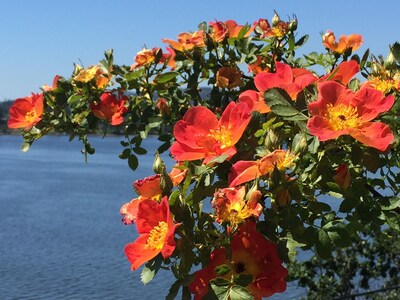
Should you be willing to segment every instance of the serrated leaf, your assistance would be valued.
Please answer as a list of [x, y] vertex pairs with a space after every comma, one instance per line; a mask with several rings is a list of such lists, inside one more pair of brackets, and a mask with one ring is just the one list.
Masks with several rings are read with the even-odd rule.
[[67, 100], [67, 103], [70, 105], [72, 105], [79, 101], [81, 99], [81, 95], [77, 94], [75, 94], [71, 95]]
[[141, 280], [144, 285], [145, 285], [151, 281], [157, 273], [160, 268], [161, 264], [161, 259], [158, 255], [157, 257], [145, 264], [142, 270], [141, 275]]
[[236, 285], [231, 288], [229, 292], [229, 299], [232, 300], [253, 300], [254, 298], [250, 291], [245, 287], [238, 285]]
[[324, 229], [320, 229], [318, 232], [318, 241], [316, 244], [316, 248], [317, 252], [321, 257], [326, 258], [331, 256], [332, 244], [331, 240], [328, 234]]
[[282, 117], [287, 120], [296, 121], [303, 121], [308, 120], [308, 117], [303, 114], [296, 109], [289, 101], [292, 101], [288, 95], [285, 90], [277, 88], [273, 88], [266, 91], [264, 95], [264, 98], [267, 104], [271, 109], [272, 112]]
[[336, 246], [342, 247], [346, 247], [351, 245], [351, 238], [349, 234], [346, 230], [342, 228], [333, 227], [328, 231], [327, 232], [329, 237]]
[[214, 279], [210, 282], [211, 288], [215, 294], [218, 300], [228, 300], [229, 298], [229, 288], [230, 282], [223, 278], [219, 277]]

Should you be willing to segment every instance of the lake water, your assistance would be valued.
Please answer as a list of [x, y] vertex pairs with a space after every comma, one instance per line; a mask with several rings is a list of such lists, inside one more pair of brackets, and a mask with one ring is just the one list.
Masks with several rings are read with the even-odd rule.
[[[140, 270], [132, 272], [124, 254], [124, 246], [137, 237], [134, 226], [123, 226], [119, 212], [120, 206], [136, 196], [132, 188], [133, 181], [152, 174], [153, 153], [140, 157], [140, 168], [135, 173], [130, 170], [126, 161], [119, 159], [118, 155], [123, 149], [119, 143], [120, 137], [108, 137], [104, 139], [97, 137], [90, 138], [97, 151], [86, 164], [80, 151], [81, 143], [77, 141], [69, 142], [66, 136], [50, 136], [36, 142], [26, 154], [19, 150], [23, 139], [18, 136], [0, 136], [0, 299], [156, 299], [164, 299], [174, 278], [168, 271], [161, 271], [151, 283], [144, 287], [140, 280]], [[271, 299], [296, 299], [304, 292], [290, 283], [287, 292], [281, 295], [276, 295]], [[144, 142], [146, 149], [155, 149], [157, 140], [149, 139]]]

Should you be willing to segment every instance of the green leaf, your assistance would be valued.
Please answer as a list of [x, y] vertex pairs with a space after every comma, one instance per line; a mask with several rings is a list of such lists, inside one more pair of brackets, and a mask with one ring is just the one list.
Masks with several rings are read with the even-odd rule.
[[135, 147], [132, 149], [136, 154], [141, 155], [145, 155], [147, 152], [147, 150], [141, 147]]
[[157, 257], [145, 264], [145, 265], [142, 270], [141, 275], [141, 280], [144, 285], [145, 285], [151, 281], [157, 273], [160, 268], [161, 264], [161, 260], [160, 256], [157, 256]]
[[253, 300], [254, 298], [250, 291], [245, 287], [237, 285], [231, 288], [229, 292], [229, 299], [232, 300]]
[[210, 282], [211, 288], [219, 300], [228, 300], [229, 298], [229, 289], [230, 281], [220, 277], [217, 277]]
[[218, 276], [222, 276], [226, 274], [231, 270], [229, 266], [225, 264], [221, 265], [215, 268], [215, 271]]
[[351, 245], [351, 238], [349, 234], [346, 230], [342, 228], [333, 227], [328, 231], [327, 232], [329, 237], [336, 246], [342, 247], [346, 247]]
[[126, 150], [125, 148], [119, 156], [120, 159], [128, 159], [131, 153], [131, 152], [130, 148], [126, 148]]
[[295, 43], [296, 47], [300, 47], [304, 44], [306, 43], [309, 38], [309, 35], [305, 35], [303, 36]]
[[341, 212], [349, 212], [356, 207], [357, 203], [357, 202], [355, 198], [345, 198], [340, 205], [339, 210]]
[[324, 229], [320, 229], [318, 233], [318, 240], [316, 244], [316, 249], [318, 254], [323, 258], [327, 258], [331, 256], [332, 247], [332, 243], [330, 238], [328, 234]]
[[137, 155], [131, 154], [128, 159], [128, 163], [129, 167], [133, 170], [136, 170], [138, 166], [138, 158], [135, 156]]
[[169, 290], [169, 292], [165, 299], [168, 300], [172, 300], [176, 299], [178, 292], [181, 286], [181, 282], [180, 280], [176, 280], [171, 286]]
[[252, 281], [253, 283], [253, 275], [249, 274], [238, 274], [239, 275], [235, 275], [233, 278], [234, 283], [240, 286], [244, 287], [248, 286]]
[[385, 211], [384, 213], [387, 224], [393, 229], [399, 231], [400, 231], [400, 216], [397, 212], [389, 211]]
[[72, 105], [79, 101], [81, 99], [81, 95], [77, 94], [74, 94], [72, 95], [68, 98], [67, 103], [70, 105]]
[[381, 209], [385, 211], [393, 210], [396, 209], [400, 208], [400, 198], [398, 197], [392, 197], [389, 199], [389, 203], [388, 203], [384, 205], [382, 203]]
[[264, 98], [266, 102], [271, 109], [273, 113], [282, 117], [287, 120], [294, 121], [305, 121], [309, 118], [303, 114], [296, 109], [291, 103], [292, 101], [288, 95], [285, 90], [278, 88], [273, 88], [266, 91], [264, 95]]
[[179, 75], [179, 72], [167, 72], [165, 73], [160, 75], [157, 79], [157, 83], [165, 83], [173, 79]]

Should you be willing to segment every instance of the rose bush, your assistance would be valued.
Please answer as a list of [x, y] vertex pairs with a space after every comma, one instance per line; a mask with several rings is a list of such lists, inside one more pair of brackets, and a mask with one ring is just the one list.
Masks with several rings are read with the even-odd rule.
[[[169, 46], [164, 50], [157, 47], [139, 50], [131, 66], [114, 64], [112, 50], [106, 51], [104, 60], [86, 68], [76, 65], [70, 77], [56, 76], [52, 87], [44, 86], [41, 93], [16, 100], [10, 111], [9, 127], [20, 128], [24, 140], [23, 149], [27, 150], [35, 140], [53, 132], [61, 132], [82, 140], [85, 157], [95, 152], [87, 135], [116, 128], [123, 133], [121, 159], [126, 159], [132, 171], [138, 167], [138, 156], [148, 152], [140, 144], [150, 133], [161, 141], [153, 165], [153, 174], [133, 184], [138, 196], [121, 206], [123, 223], [136, 226], [139, 238], [126, 246], [126, 255], [134, 271], [142, 265], [142, 282], [147, 283], [162, 269], [168, 269], [177, 280], [169, 289], [168, 298], [174, 298], [182, 288], [182, 298], [213, 296], [219, 299], [258, 299], [285, 291], [287, 275], [299, 249], [314, 251], [321, 258], [330, 257], [336, 248], [352, 244], [351, 238], [367, 227], [377, 229], [389, 226], [396, 232], [400, 231], [399, 199], [400, 65], [400, 44], [392, 44], [387, 57], [370, 55], [368, 50], [361, 56], [354, 53], [364, 42], [359, 34], [342, 35], [337, 43], [334, 33], [328, 32], [322, 36], [321, 53], [314, 52], [298, 57], [295, 52], [309, 39], [307, 35], [297, 38], [298, 19], [282, 21], [276, 13], [271, 21], [260, 19], [251, 24], [241, 25], [232, 20], [202, 23], [196, 31], [180, 33], [176, 39], [162, 39]], [[168, 150], [175, 163], [171, 172], [158, 154]]]

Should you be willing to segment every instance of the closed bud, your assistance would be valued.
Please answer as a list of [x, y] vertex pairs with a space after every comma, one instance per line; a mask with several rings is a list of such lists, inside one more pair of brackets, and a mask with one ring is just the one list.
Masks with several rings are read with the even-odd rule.
[[293, 31], [297, 30], [298, 25], [298, 21], [296, 17], [290, 22], [288, 27], [289, 31], [293, 32]]
[[338, 166], [336, 170], [336, 173], [333, 177], [334, 180], [338, 186], [344, 189], [345, 189], [349, 188], [351, 180], [351, 177], [349, 169], [347, 164], [342, 164]]
[[279, 137], [275, 132], [273, 129], [269, 129], [265, 139], [265, 141], [264, 143], [267, 148], [267, 149], [271, 149], [275, 148], [275, 145], [277, 145], [279, 141]]
[[385, 60], [385, 66], [388, 67], [393, 66], [395, 63], [395, 58], [392, 52], [390, 51], [388, 55]]
[[274, 15], [271, 21], [272, 26], [277, 26], [279, 24], [280, 20], [280, 18], [276, 11], [275, 11]]
[[280, 186], [277, 190], [275, 198], [275, 203], [280, 207], [284, 207], [290, 204], [290, 194], [287, 188]]
[[162, 160], [158, 152], [155, 154], [155, 158], [153, 164], [153, 171], [157, 174], [163, 174], [165, 172], [166, 166], [165, 168], [165, 164]]
[[307, 149], [308, 145], [307, 140], [307, 138], [305, 134], [297, 134], [293, 140], [292, 147], [292, 151], [296, 154], [300, 153]]

